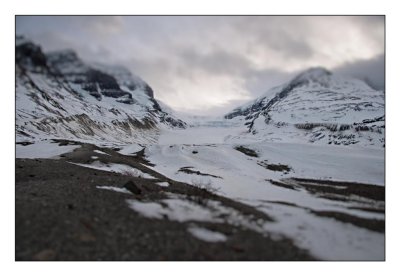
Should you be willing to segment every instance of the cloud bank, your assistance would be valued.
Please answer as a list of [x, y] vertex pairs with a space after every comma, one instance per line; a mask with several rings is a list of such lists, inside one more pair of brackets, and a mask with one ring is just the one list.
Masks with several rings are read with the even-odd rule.
[[367, 80], [372, 86], [384, 89], [384, 17], [380, 16], [191, 16], [129, 16], [125, 17], [111, 16], [17, 16], [16, 25], [17, 34], [26, 35], [42, 45], [46, 51], [68, 48], [75, 49], [82, 58], [90, 62], [122, 64], [147, 81], [154, 88], [155, 96], [178, 111], [202, 114], [221, 114], [244, 102], [261, 95], [271, 87], [282, 83], [300, 71], [313, 66], [322, 66], [342, 74], [348, 74]]

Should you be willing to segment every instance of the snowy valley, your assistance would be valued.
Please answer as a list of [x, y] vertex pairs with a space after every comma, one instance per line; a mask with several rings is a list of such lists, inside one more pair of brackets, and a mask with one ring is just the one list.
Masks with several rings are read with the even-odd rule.
[[[66, 174], [64, 181], [73, 193], [59, 194], [66, 186], [56, 185], [58, 190], [51, 190], [66, 204], [87, 213], [85, 230], [91, 233], [77, 236], [78, 242], [89, 243], [104, 242], [101, 231], [95, 228], [110, 216], [116, 225], [136, 222], [132, 236], [111, 237], [126, 245], [125, 255], [116, 252], [114, 256], [97, 255], [88, 249], [82, 249], [87, 255], [69, 255], [68, 250], [63, 251], [63, 244], [77, 239], [73, 234], [55, 243], [52, 258], [71, 259], [180, 259], [323, 260], [383, 260], [385, 256], [385, 95], [360, 80], [335, 75], [323, 68], [313, 68], [305, 71], [287, 83], [269, 90], [265, 95], [218, 118], [196, 117], [181, 118], [156, 102], [157, 91], [153, 91], [148, 84], [122, 67], [86, 64], [72, 51], [43, 53], [38, 45], [21, 38], [16, 43], [16, 127], [17, 195], [32, 188], [39, 194], [47, 194], [40, 185], [57, 180], [57, 175], [46, 177], [46, 169], [38, 163], [46, 164], [49, 175], [58, 170]], [[41, 248], [28, 249], [22, 244], [17, 246], [19, 259], [41, 258]], [[26, 224], [22, 210], [17, 216], [21, 231], [16, 234], [22, 239]], [[98, 197], [102, 205], [97, 211], [83, 203]], [[26, 202], [36, 200], [23, 198], [16, 201], [21, 210], [30, 209]], [[148, 244], [158, 243], [153, 248], [128, 239], [138, 239], [146, 235]], [[212, 256], [205, 254], [209, 245], [219, 254]], [[47, 199], [55, 210], [61, 209], [57, 203]], [[168, 238], [177, 240], [175, 245], [169, 244]], [[140, 255], [139, 248], [150, 255]], [[111, 221], [105, 228], [113, 230]], [[57, 220], [55, 215], [41, 212]], [[157, 250], [165, 255], [153, 255]]]

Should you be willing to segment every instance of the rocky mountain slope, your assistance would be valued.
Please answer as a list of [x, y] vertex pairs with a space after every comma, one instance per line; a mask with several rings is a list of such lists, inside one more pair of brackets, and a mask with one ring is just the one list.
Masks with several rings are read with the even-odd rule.
[[376, 146], [381, 147], [385, 145], [384, 131], [385, 127], [384, 92], [375, 90], [362, 81], [335, 75], [323, 68], [312, 68], [300, 74], [292, 80], [280, 86], [271, 89], [263, 96], [248, 104], [238, 108], [225, 115], [225, 118], [244, 123], [248, 128], [248, 132], [257, 137], [271, 141], [296, 141], [326, 144], [334, 144], [345, 145], [356, 144], [366, 146]]
[[99, 65], [101, 64], [89, 65], [82, 61], [75, 52], [70, 50], [48, 53], [44, 53], [39, 46], [19, 36], [16, 40], [16, 131], [17, 141], [29, 141], [44, 138], [63, 138], [67, 139], [131, 143], [136, 142], [152, 142], [157, 138], [159, 128], [185, 128], [187, 124], [162, 109], [154, 97], [154, 92], [148, 84], [122, 67]]

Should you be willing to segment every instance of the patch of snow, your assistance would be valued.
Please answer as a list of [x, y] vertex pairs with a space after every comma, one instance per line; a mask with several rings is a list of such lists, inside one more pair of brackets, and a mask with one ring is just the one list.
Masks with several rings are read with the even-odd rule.
[[228, 239], [227, 238], [224, 234], [206, 229], [207, 228], [195, 227], [191, 226], [193, 227], [188, 228], [188, 232], [198, 239], [208, 242], [224, 242]]
[[16, 145], [16, 158], [28, 158], [32, 159], [37, 158], [41, 158], [58, 159], [59, 155], [71, 152], [76, 149], [80, 147], [80, 145], [72, 145], [60, 146], [56, 143], [54, 143], [47, 141], [38, 141], [33, 144], [28, 145], [24, 146], [19, 144]]
[[107, 155], [111, 156], [111, 155], [102, 151], [98, 150], [94, 150], [95, 153], [104, 154], [102, 155]]
[[163, 187], [168, 187], [169, 185], [169, 183], [167, 182], [156, 182], [155, 184], [160, 186]]
[[125, 145], [121, 146], [121, 150], [119, 150], [119, 153], [125, 155], [134, 155], [139, 151], [143, 149], [143, 146], [142, 146], [138, 144], [131, 144], [129, 145]]
[[159, 145], [184, 144], [204, 144], [223, 143], [232, 135], [239, 135], [247, 130], [242, 126], [217, 127], [219, 126], [212, 127], [200, 126], [198, 127], [190, 127], [186, 129], [180, 130], [176, 130], [162, 129], [158, 142]]
[[91, 156], [91, 159], [98, 159], [98, 157], [96, 156]]
[[126, 201], [129, 207], [130, 208], [141, 215], [147, 218], [151, 218], [162, 219], [164, 214], [168, 212], [164, 210], [164, 209], [161, 204], [154, 202], [141, 202], [136, 200], [130, 199], [126, 200]]
[[293, 239], [297, 246], [308, 249], [310, 253], [324, 260], [350, 260], [354, 261], [361, 260], [384, 260], [385, 244], [385, 237], [383, 234], [357, 227], [347, 223], [340, 222], [332, 218], [325, 218], [314, 216], [305, 210], [298, 208], [280, 205], [274, 205], [272, 211], [271, 208], [265, 209], [266, 212], [273, 213], [278, 222], [264, 226], [266, 230], [274, 232], [278, 234], [287, 236]]
[[131, 175], [135, 177], [141, 178], [152, 179], [157, 179], [149, 174], [143, 172], [135, 168], [133, 168], [129, 171], [127, 171], [124, 173]]
[[220, 223], [226, 223], [237, 227], [240, 226], [257, 232], [262, 234], [266, 232], [264, 229], [266, 222], [262, 220], [261, 221], [255, 222], [247, 216], [232, 208], [224, 206], [219, 201], [210, 200], [206, 200], [201, 204], [189, 200], [171, 193], [166, 193], [169, 197], [168, 199], [164, 199], [159, 202], [144, 202], [133, 199], [126, 200], [128, 206], [136, 212], [145, 217], [161, 219], [166, 218], [170, 220], [182, 222], [191, 221], [196, 221]]
[[161, 218], [165, 217], [170, 220], [182, 222], [187, 221], [215, 221], [214, 215], [212, 211], [202, 206], [187, 200], [175, 198], [162, 200], [161, 202], [168, 207], [165, 207], [159, 203], [149, 202], [142, 202], [135, 200], [131, 199], [127, 200], [129, 207], [135, 211], [146, 217], [153, 218]]
[[90, 164], [75, 163], [71, 162], [70, 163], [84, 167], [100, 170], [118, 173], [131, 176], [149, 179], [154, 179], [156, 178], [152, 176], [137, 169], [124, 164], [110, 163], [103, 163], [99, 161], [95, 161]]
[[96, 186], [96, 188], [101, 189], [113, 191], [122, 193], [131, 194], [133, 194], [130, 191], [125, 188], [122, 188], [110, 186]]

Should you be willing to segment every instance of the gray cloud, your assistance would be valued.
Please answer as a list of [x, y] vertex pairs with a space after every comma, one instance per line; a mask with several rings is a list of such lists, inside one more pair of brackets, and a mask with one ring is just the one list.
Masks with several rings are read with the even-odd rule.
[[254, 97], [258, 97], [265, 93], [271, 88], [282, 84], [288, 81], [299, 72], [289, 72], [291, 73], [281, 71], [276, 69], [267, 69], [265, 70], [251, 70], [245, 73], [246, 84], [245, 84], [248, 91], [253, 91], [252, 94]]
[[367, 82], [370, 86], [376, 89], [385, 90], [385, 56], [382, 54], [373, 58], [365, 60], [356, 60], [356, 61], [344, 64], [341, 66], [334, 69], [333, 71], [337, 73], [345, 75], [349, 75], [363, 80]]
[[219, 49], [215, 51], [205, 54], [200, 53], [192, 49], [182, 49], [178, 54], [179, 57], [184, 64], [213, 74], [235, 75], [236, 76], [251, 66], [251, 62], [247, 60], [245, 56], [236, 55], [223, 50]]
[[240, 17], [234, 25], [236, 30], [238, 30], [247, 36], [248, 40], [251, 44], [248, 45], [249, 49], [258, 48], [270, 49], [277, 53], [279, 53], [286, 57], [290, 58], [294, 57], [303, 59], [312, 56], [313, 51], [311, 46], [305, 38], [304, 30], [309, 29], [307, 25], [308, 23], [302, 17], [280, 16], [272, 16], [266, 18], [262, 16], [256, 16], [254, 17]]
[[323, 66], [334, 69], [341, 73], [367, 77], [373, 84], [382, 85], [382, 65], [374, 58], [384, 53], [384, 17], [354, 16], [168, 16], [133, 16], [129, 17], [101, 16], [60, 16], [52, 17], [18, 16], [16, 22], [16, 30], [18, 34], [24, 34], [41, 44], [46, 51], [67, 48], [75, 49], [82, 58], [88, 61], [121, 64], [126, 66], [152, 86], [157, 97], [174, 108], [183, 111], [198, 113], [222, 113], [237, 105], [260, 95], [270, 88], [283, 82], [298, 72], [312, 66]]

